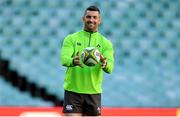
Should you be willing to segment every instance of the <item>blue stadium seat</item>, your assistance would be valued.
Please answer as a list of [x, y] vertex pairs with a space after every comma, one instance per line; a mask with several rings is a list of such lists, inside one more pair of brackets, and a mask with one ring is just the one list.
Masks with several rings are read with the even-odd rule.
[[[39, 98], [35, 98], [31, 97], [31, 95], [27, 93], [23, 92], [21, 92], [17, 89], [13, 87], [2, 79], [2, 77], [0, 77], [0, 87], [1, 85], [0, 92], [1, 93], [0, 100], [0, 105], [3, 106], [52, 106], [54, 105], [50, 102], [46, 102]], [[12, 98], [13, 96], [13, 100]]]

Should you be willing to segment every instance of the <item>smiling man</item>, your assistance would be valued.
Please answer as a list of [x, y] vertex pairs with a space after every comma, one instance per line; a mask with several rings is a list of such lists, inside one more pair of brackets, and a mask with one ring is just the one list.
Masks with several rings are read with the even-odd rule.
[[[111, 73], [113, 69], [114, 65], [114, 52], [112, 44], [110, 41], [98, 32], [98, 28], [101, 22], [101, 18], [100, 11], [96, 6], [89, 6], [85, 11], [85, 12], [82, 19], [84, 24], [84, 25], [83, 29], [79, 31], [69, 35], [65, 37], [61, 50], [61, 62], [63, 66], [67, 67], [67, 70], [65, 75], [64, 86], [65, 93], [64, 96], [64, 100], [63, 111], [65, 115], [76, 116], [86, 115], [87, 116], [96, 116], [101, 115], [101, 97], [102, 89], [103, 71], [107, 73]], [[81, 52], [87, 47], [96, 47], [100, 52], [100, 61], [97, 65], [90, 67], [85, 65], [81, 62], [79, 53], [83, 53]]]
[[99, 12], [97, 8], [97, 11], [93, 11], [87, 10], [84, 15], [83, 19], [84, 25], [84, 30], [87, 31], [97, 32], [98, 31], [98, 27], [101, 22], [100, 10]]

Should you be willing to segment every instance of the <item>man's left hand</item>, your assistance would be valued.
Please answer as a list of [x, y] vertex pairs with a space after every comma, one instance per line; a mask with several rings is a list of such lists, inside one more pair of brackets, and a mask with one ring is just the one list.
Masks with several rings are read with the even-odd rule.
[[101, 67], [102, 65], [102, 69], [104, 69], [106, 67], [107, 63], [105, 56], [104, 58], [103, 55], [100, 54], [100, 60], [102, 64]]

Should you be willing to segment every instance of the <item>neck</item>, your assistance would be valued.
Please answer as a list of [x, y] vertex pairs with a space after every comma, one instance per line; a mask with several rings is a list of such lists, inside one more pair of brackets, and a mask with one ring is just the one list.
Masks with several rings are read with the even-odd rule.
[[94, 31], [90, 30], [84, 28], [84, 31], [88, 32], [93, 33], [97, 32], [99, 30], [92, 30]]

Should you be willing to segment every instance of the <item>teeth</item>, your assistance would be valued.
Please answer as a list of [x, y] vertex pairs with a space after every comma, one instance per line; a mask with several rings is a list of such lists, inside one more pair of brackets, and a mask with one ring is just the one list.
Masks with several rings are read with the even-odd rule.
[[91, 22], [87, 23], [90, 24], [94, 24]]
[[89, 25], [93, 25], [93, 23], [89, 23]]

